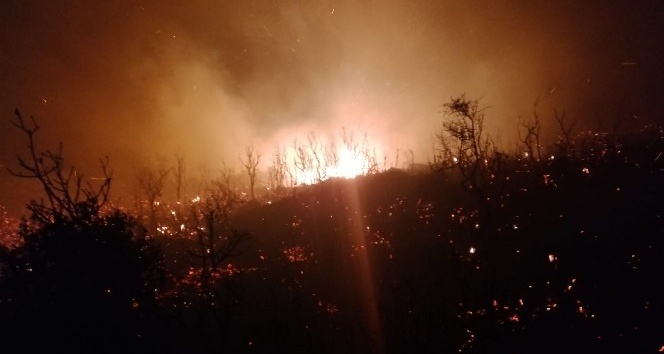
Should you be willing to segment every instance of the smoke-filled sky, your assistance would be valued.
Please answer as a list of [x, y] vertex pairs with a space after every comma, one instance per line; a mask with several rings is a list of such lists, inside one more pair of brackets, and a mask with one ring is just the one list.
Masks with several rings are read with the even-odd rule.
[[[24, 151], [25, 140], [10, 124], [15, 107], [41, 124], [39, 143], [46, 148], [63, 141], [66, 156], [94, 175], [96, 158], [109, 155], [118, 176], [125, 176], [115, 187], [128, 188], [133, 172], [140, 166], [184, 155], [191, 170], [204, 164], [213, 169], [222, 163], [236, 164], [244, 146], [253, 142], [263, 153], [266, 164], [275, 144], [287, 145], [311, 132], [324, 136], [340, 135], [342, 127], [364, 135], [385, 151], [413, 149], [416, 160], [426, 161], [433, 134], [442, 120], [441, 103], [463, 92], [487, 106], [487, 121], [492, 133], [506, 139], [515, 133], [519, 116], [530, 115], [534, 102], [539, 98], [539, 112], [550, 119], [554, 108], [590, 122], [623, 118], [661, 120], [664, 85], [664, 41], [664, 1], [552, 1], [352, 0], [330, 1], [177, 0], [111, 1], [3, 0], [0, 4], [0, 164], [15, 166], [15, 155]], [[27, 202], [14, 180], [3, 171], [0, 175], [0, 205], [11, 206]]]

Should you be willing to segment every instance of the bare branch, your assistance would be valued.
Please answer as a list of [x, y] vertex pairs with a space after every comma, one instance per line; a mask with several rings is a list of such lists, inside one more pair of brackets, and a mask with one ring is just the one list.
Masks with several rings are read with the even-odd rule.
[[245, 160], [240, 155], [240, 160], [245, 169], [246, 169], [250, 184], [250, 191], [251, 199], [255, 201], [255, 186], [257, 175], [257, 167], [260, 161], [261, 157], [260, 152], [255, 151], [254, 145], [252, 144], [245, 147]]
[[104, 182], [95, 189], [89, 182], [83, 185], [83, 176], [77, 172], [74, 166], [66, 168], [62, 143], [60, 143], [56, 151], [47, 150], [39, 153], [35, 143], [35, 134], [40, 128], [31, 116], [32, 125], [28, 125], [18, 109], [15, 112], [16, 120], [11, 123], [27, 136], [28, 144], [28, 159], [17, 155], [18, 170], [7, 169], [11, 175], [21, 178], [36, 179], [40, 183], [47, 198], [47, 203], [42, 200], [38, 202], [34, 200], [29, 203], [28, 208], [31, 212], [33, 218], [41, 222], [48, 223], [58, 219], [80, 220], [91, 215], [95, 215], [108, 200], [111, 182], [111, 174], [108, 170], [108, 158], [101, 161]]

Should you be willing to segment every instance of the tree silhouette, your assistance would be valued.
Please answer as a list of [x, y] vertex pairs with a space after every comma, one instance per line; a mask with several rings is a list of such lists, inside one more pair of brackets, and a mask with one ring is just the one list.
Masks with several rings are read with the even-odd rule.
[[139, 187], [144, 194], [148, 205], [149, 217], [149, 233], [156, 234], [158, 226], [157, 210], [160, 202], [166, 182], [166, 178], [170, 172], [169, 169], [160, 167], [151, 168], [147, 167], [144, 167], [136, 173]]
[[147, 238], [131, 216], [118, 210], [101, 211], [108, 199], [111, 181], [106, 162], [102, 162], [104, 177], [101, 186], [95, 189], [89, 184], [83, 184], [83, 177], [72, 167], [66, 170], [61, 148], [56, 152], [37, 152], [34, 136], [39, 127], [33, 122], [32, 128], [27, 125], [17, 110], [15, 124], [28, 138], [29, 159], [18, 158], [20, 170], [11, 172], [14, 176], [37, 179], [46, 193], [47, 201], [30, 202], [31, 219], [23, 219], [18, 232], [23, 244], [13, 249], [3, 249], [0, 253], [4, 267], [0, 280], [0, 311], [3, 316], [0, 333], [7, 336], [8, 344], [20, 345], [29, 352], [46, 344], [51, 350], [74, 352], [114, 352], [147, 345], [151, 330], [148, 325], [157, 307], [157, 293], [163, 282], [163, 263], [160, 248]]
[[20, 170], [7, 169], [11, 175], [18, 177], [38, 180], [47, 198], [38, 202], [34, 200], [28, 204], [28, 208], [35, 220], [42, 223], [56, 222], [60, 218], [76, 219], [89, 217], [89, 213], [96, 214], [107, 203], [110, 190], [112, 173], [108, 169], [108, 158], [100, 160], [103, 177], [95, 179], [102, 182], [96, 187], [92, 185], [92, 179], [84, 183], [83, 175], [79, 173], [74, 166], [66, 167], [61, 143], [57, 151], [47, 150], [43, 152], [38, 151], [35, 144], [35, 135], [40, 128], [32, 118], [32, 125], [27, 124], [18, 109], [15, 111], [16, 121], [12, 124], [27, 136], [29, 153], [27, 158], [17, 157]]
[[456, 168], [462, 177], [462, 184], [465, 189], [477, 193], [482, 193], [491, 173], [490, 169], [494, 151], [494, 145], [484, 131], [484, 109], [479, 107], [479, 101], [468, 99], [463, 94], [444, 104], [447, 119], [442, 124], [442, 128], [437, 134], [437, 146], [434, 150], [433, 160], [431, 164], [434, 169], [447, 169]]
[[164, 301], [176, 314], [176, 319], [187, 330], [196, 335], [197, 344], [211, 351], [222, 348], [226, 345], [227, 336], [232, 329], [232, 310], [242, 299], [244, 291], [240, 277], [240, 272], [232, 263], [249, 249], [250, 233], [232, 229], [230, 219], [232, 212], [241, 199], [232, 189], [230, 183], [231, 173], [225, 170], [219, 178], [206, 185], [205, 191], [187, 205], [187, 210], [179, 221], [179, 237], [184, 241], [186, 251], [181, 263], [187, 265], [176, 279], [176, 284]]
[[250, 192], [251, 200], [255, 200], [255, 187], [257, 175], [257, 167], [260, 161], [261, 157], [261, 153], [256, 151], [253, 144], [252, 144], [245, 147], [245, 160], [240, 156], [240, 160], [243, 166], [246, 170], [249, 178], [250, 188]]

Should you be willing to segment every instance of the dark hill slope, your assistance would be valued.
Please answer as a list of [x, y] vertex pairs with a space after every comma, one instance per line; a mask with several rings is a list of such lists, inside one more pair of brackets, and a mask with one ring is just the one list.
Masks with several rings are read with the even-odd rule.
[[247, 297], [260, 302], [267, 296], [271, 302], [262, 302], [263, 315], [272, 318], [272, 341], [283, 346], [358, 352], [377, 348], [380, 342], [388, 352], [424, 351], [517, 352], [557, 352], [571, 348], [572, 342], [587, 350], [617, 349], [635, 351], [659, 349], [658, 319], [662, 314], [664, 279], [664, 206], [664, 171], [661, 157], [662, 139], [657, 135], [649, 141], [635, 139], [621, 145], [630, 155], [595, 141], [573, 155], [560, 156], [541, 163], [510, 158], [488, 189], [486, 200], [478, 200], [474, 194], [464, 192], [449, 172], [411, 175], [399, 170], [350, 180], [332, 180], [295, 191], [293, 195], [263, 206], [248, 206], [236, 213], [235, 226], [253, 231], [253, 246], [243, 261], [260, 265], [248, 277]]

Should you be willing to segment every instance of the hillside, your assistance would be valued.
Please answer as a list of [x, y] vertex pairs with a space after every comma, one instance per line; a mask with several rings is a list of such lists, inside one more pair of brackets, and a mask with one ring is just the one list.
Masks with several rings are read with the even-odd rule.
[[244, 278], [247, 301], [238, 315], [261, 309], [255, 316], [267, 327], [258, 330], [251, 321], [258, 349], [276, 346], [299, 349], [361, 352], [382, 347], [387, 352], [423, 351], [450, 352], [557, 352], [571, 348], [597, 350], [652, 351], [662, 345], [656, 320], [662, 315], [664, 208], [664, 171], [661, 156], [662, 137], [652, 140], [623, 141], [618, 151], [609, 146], [603, 152], [593, 148], [569, 158], [558, 156], [536, 166], [527, 160], [511, 159], [492, 183], [486, 200], [477, 201], [474, 194], [463, 192], [453, 171], [412, 175], [396, 170], [352, 180], [332, 180], [297, 191], [292, 195], [266, 205], [246, 207], [232, 219], [236, 228], [252, 230], [252, 247], [242, 260], [257, 267]]
[[[461, 165], [426, 171], [391, 170], [350, 179], [338, 178], [262, 196], [252, 202], [241, 198], [221, 180], [210, 184], [212, 189], [184, 204], [161, 202], [144, 203], [135, 213], [100, 211], [95, 198], [62, 210], [31, 204], [41, 217], [2, 237], [10, 241], [0, 251], [0, 315], [7, 320], [0, 329], [10, 345], [31, 345], [31, 330], [43, 338], [71, 337], [56, 348], [87, 351], [103, 342], [106, 350], [161, 352], [329, 352], [558, 353], [566, 350], [626, 352], [654, 352], [663, 346], [659, 321], [664, 313], [664, 203], [664, 130], [646, 126], [635, 135], [614, 135], [586, 132], [550, 148], [542, 159], [496, 153], [465, 170]], [[48, 320], [35, 323], [32, 318], [43, 316]]]

